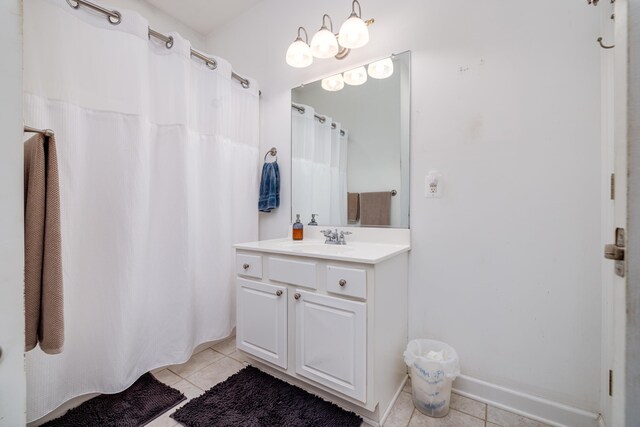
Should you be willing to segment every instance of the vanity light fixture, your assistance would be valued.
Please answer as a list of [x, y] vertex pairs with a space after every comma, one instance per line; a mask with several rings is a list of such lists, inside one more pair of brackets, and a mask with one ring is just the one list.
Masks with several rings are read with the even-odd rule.
[[378, 79], [384, 79], [391, 76], [393, 74], [394, 68], [393, 63], [391, 58], [387, 58], [374, 62], [368, 65], [368, 75], [373, 78]]
[[[300, 26], [298, 30], [298, 36], [288, 48], [286, 58], [287, 64], [297, 68], [304, 68], [313, 62], [311, 55], [317, 58], [329, 58], [334, 57], [340, 60], [346, 58], [352, 49], [361, 47], [367, 44], [369, 40], [369, 32], [367, 27], [375, 23], [374, 19], [363, 20], [361, 6], [358, 0], [352, 0], [352, 13], [342, 25], [338, 34], [333, 33], [333, 25], [329, 14], [324, 14], [322, 18], [322, 25], [318, 32], [313, 36], [309, 45], [306, 29]], [[306, 41], [303, 41], [300, 34], [303, 29]], [[325, 20], [330, 22], [328, 28]], [[356, 4], [359, 10], [356, 14]]]
[[[294, 42], [289, 47], [286, 54], [286, 61], [288, 65], [297, 68], [303, 68], [311, 65], [313, 61], [313, 57], [311, 49], [308, 43], [308, 35], [306, 29], [303, 27], [298, 27], [298, 35]], [[301, 35], [301, 31], [304, 31], [305, 37], [305, 41], [302, 40]]]
[[[352, 5], [352, 11], [349, 17], [341, 26], [338, 38], [339, 45], [349, 49], [359, 48], [367, 44], [369, 40], [369, 34], [367, 24], [361, 17], [361, 6], [358, 0], [353, 0]], [[358, 7], [358, 14], [356, 14], [355, 9], [356, 3]]]
[[[311, 43], [311, 53], [317, 58], [330, 58], [336, 55], [339, 50], [338, 43], [334, 34], [333, 33], [333, 27], [331, 18], [326, 14], [323, 15], [322, 25], [320, 29], [313, 37]], [[325, 23], [325, 18], [329, 20], [331, 30], [328, 29]]]
[[343, 73], [344, 82], [352, 86], [356, 86], [364, 84], [367, 80], [367, 72], [364, 66], [362, 66], [345, 72]]
[[338, 91], [344, 88], [344, 80], [342, 74], [338, 74], [333, 76], [323, 79], [321, 83], [322, 88], [328, 91]]

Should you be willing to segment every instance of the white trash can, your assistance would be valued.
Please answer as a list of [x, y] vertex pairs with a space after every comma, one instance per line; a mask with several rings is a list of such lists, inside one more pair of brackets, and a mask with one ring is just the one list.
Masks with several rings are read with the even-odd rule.
[[443, 417], [447, 415], [449, 410], [452, 382], [460, 374], [459, 361], [456, 351], [449, 345], [439, 341], [424, 339], [417, 339], [409, 342], [404, 355], [405, 362], [410, 369], [413, 401], [416, 408], [426, 415], [433, 417]]

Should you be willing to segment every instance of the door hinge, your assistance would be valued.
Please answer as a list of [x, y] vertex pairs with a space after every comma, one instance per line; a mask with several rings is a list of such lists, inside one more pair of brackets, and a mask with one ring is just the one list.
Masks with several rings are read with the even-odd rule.
[[610, 198], [611, 200], [615, 200], [615, 174], [613, 173], [611, 173], [610, 178]]
[[615, 269], [614, 267], [615, 274], [621, 277], [625, 277], [626, 270], [625, 257], [625, 249], [626, 239], [625, 230], [622, 228], [616, 228], [615, 237], [615, 243], [611, 244], [606, 244], [604, 250], [604, 256], [608, 259], [615, 260]]
[[608, 383], [608, 392], [609, 396], [612, 396], [613, 390], [613, 371], [611, 370], [609, 370]]

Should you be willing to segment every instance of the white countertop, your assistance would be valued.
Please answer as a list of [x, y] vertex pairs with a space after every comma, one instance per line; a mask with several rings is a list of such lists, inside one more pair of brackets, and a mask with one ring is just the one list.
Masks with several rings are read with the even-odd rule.
[[289, 237], [285, 238], [244, 243], [233, 245], [237, 249], [251, 251], [273, 253], [296, 256], [309, 257], [370, 264], [375, 264], [404, 252], [408, 252], [411, 248], [410, 244], [398, 243], [382, 243], [363, 241], [350, 241], [345, 245], [335, 245], [325, 244], [323, 239], [307, 239], [300, 241], [294, 241]]

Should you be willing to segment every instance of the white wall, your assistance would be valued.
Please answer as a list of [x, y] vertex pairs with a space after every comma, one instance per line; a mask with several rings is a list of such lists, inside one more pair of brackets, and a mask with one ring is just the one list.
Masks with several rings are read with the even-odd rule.
[[[438, 338], [453, 345], [460, 354], [464, 374], [500, 386], [594, 412], [599, 411], [600, 326], [600, 80], [599, 49], [594, 41], [598, 34], [598, 10], [582, 2], [549, 0], [487, 1], [362, 0], [364, 18], [375, 17], [369, 45], [352, 53], [345, 61], [320, 60], [303, 71], [286, 66], [284, 55], [300, 24], [313, 33], [320, 25], [323, 12], [329, 13], [338, 24], [349, 15], [348, 1], [266, 0], [211, 36], [209, 50], [230, 60], [238, 72], [254, 76], [261, 82], [262, 100], [261, 152], [272, 146], [278, 147], [282, 173], [282, 205], [278, 212], [261, 215], [261, 238], [281, 237], [287, 232], [289, 221], [289, 189], [290, 88], [394, 52], [412, 50], [411, 170], [412, 188], [411, 207], [410, 336]], [[433, 168], [442, 172], [446, 191], [442, 199], [423, 198], [424, 175]]]
[[0, 38], [3, 42], [3, 56], [0, 62], [0, 132], [0, 348], [2, 352], [0, 359], [0, 427], [10, 427], [24, 425], [26, 418], [26, 384], [24, 366], [24, 291], [23, 208], [23, 148], [21, 143], [22, 137], [22, 2], [18, 0], [2, 1], [0, 8]]

